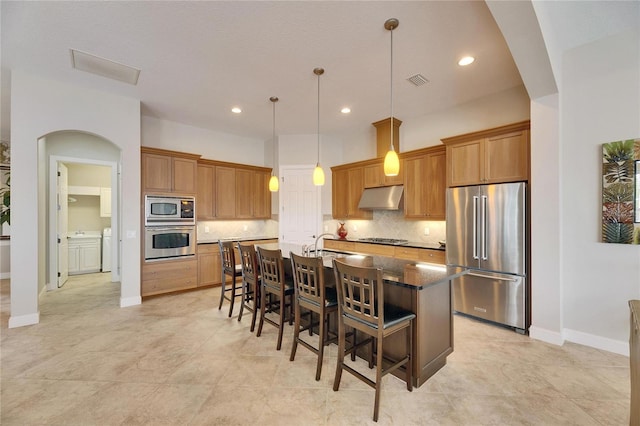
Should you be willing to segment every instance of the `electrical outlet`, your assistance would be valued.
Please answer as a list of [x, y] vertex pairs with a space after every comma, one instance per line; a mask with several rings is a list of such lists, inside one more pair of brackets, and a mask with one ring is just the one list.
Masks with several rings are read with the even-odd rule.
[[243, 226], [243, 231], [247, 231], [248, 230], [248, 226], [246, 225]]
[[205, 226], [204, 228], [204, 232], [206, 233], [210, 233], [210, 229], [209, 226]]
[[324, 232], [328, 232], [328, 225], [324, 225]]
[[357, 232], [358, 228], [357, 230], [357, 225], [353, 225], [353, 227], [352, 227], [354, 232]]
[[426, 236], [430, 235], [430, 229], [427, 227], [425, 227], [424, 230], [424, 235]]

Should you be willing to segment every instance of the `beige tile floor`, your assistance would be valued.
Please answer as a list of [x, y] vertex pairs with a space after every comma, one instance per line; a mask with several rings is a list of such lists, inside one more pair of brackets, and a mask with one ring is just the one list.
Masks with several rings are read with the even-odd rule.
[[[227, 304], [218, 312], [218, 288], [153, 298], [136, 307], [119, 309], [119, 283], [109, 283], [105, 273], [72, 277], [62, 289], [42, 295], [40, 302], [40, 324], [11, 330], [7, 328], [9, 313], [9, 280], [1, 281], [1, 377], [0, 424], [9, 425], [329, 425], [372, 424], [373, 390], [348, 374], [344, 374], [339, 392], [331, 390], [337, 352], [333, 344], [324, 362], [321, 382], [315, 382], [315, 355], [301, 346], [294, 362], [288, 361], [292, 331], [287, 325], [282, 351], [275, 351], [277, 330], [267, 324], [260, 339], [248, 331], [249, 317], [227, 319]], [[426, 383], [409, 394], [399, 379], [388, 375], [383, 383], [379, 424], [410, 425], [623, 425], [629, 422], [629, 365], [626, 357], [570, 343], [558, 348], [501, 328], [456, 315], [455, 320], [455, 350], [444, 367]]]

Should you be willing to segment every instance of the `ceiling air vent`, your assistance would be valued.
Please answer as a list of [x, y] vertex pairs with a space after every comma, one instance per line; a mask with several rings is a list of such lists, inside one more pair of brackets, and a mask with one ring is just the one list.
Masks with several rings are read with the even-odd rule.
[[137, 85], [140, 70], [114, 61], [74, 49], [70, 49], [72, 64], [73, 68], [130, 84]]
[[416, 86], [420, 86], [424, 84], [429, 82], [425, 77], [420, 74], [416, 74], [406, 79], [410, 82]]

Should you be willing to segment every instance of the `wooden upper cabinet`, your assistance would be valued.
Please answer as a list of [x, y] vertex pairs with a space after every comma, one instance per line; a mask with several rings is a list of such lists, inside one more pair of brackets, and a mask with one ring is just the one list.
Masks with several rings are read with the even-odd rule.
[[236, 188], [235, 192], [236, 212], [236, 218], [245, 219], [253, 217], [254, 193], [254, 176], [252, 172], [248, 170], [236, 169]]
[[195, 194], [197, 187], [197, 161], [192, 159], [174, 158], [172, 159], [173, 175], [173, 192]]
[[142, 160], [143, 191], [171, 192], [172, 188], [172, 157], [164, 155], [148, 154], [142, 153]]
[[271, 219], [271, 194], [268, 189], [268, 183], [272, 169], [255, 166], [251, 166], [205, 159], [200, 161], [198, 165], [198, 180], [197, 215], [199, 220], [265, 219]]
[[487, 138], [485, 141], [485, 177], [487, 182], [503, 182], [528, 180], [529, 170], [529, 145], [528, 141], [529, 133], [527, 129], [520, 131], [494, 137]]
[[468, 185], [525, 181], [529, 180], [529, 133], [530, 123], [529, 120], [488, 130], [442, 139], [446, 146], [447, 170], [447, 186], [451, 187]]
[[197, 161], [199, 155], [190, 154], [164, 150], [154, 148], [142, 147], [141, 150], [142, 174], [142, 189], [144, 193], [175, 193], [183, 195], [195, 195], [197, 187]]
[[198, 164], [197, 171], [197, 195], [196, 212], [198, 220], [210, 220], [215, 219], [216, 210], [215, 207], [215, 166], [210, 165]]
[[256, 171], [253, 176], [254, 186], [254, 196], [253, 216], [257, 219], [271, 219], [271, 193], [268, 188], [268, 184], [271, 176], [271, 171]]
[[332, 168], [332, 214], [335, 219], [372, 219], [373, 213], [370, 211], [358, 209], [358, 204], [364, 188], [364, 170], [363, 166], [351, 167], [338, 166], [337, 168]]
[[402, 185], [403, 183], [404, 169], [401, 164], [399, 175], [395, 176], [385, 176], [383, 162], [382, 160], [377, 160], [373, 163], [363, 167], [364, 173], [364, 188], [370, 188], [397, 185]]
[[332, 215], [334, 219], [343, 219], [348, 217], [348, 201], [349, 195], [347, 188], [349, 184], [348, 169], [332, 170]]
[[445, 219], [446, 211], [446, 157], [444, 147], [435, 147], [407, 155], [404, 159], [405, 176], [404, 185], [404, 213], [406, 219], [441, 220]]
[[230, 167], [216, 166], [215, 171], [216, 189], [215, 193], [216, 201], [216, 218], [221, 219], [232, 219], [236, 218], [236, 168]]

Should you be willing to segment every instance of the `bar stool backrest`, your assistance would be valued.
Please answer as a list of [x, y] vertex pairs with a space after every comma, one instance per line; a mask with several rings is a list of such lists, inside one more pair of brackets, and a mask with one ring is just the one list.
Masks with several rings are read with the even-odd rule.
[[304, 257], [290, 252], [294, 281], [296, 296], [319, 306], [325, 305], [324, 267], [322, 257]]
[[274, 250], [269, 250], [258, 246], [258, 258], [262, 282], [264, 286], [272, 288], [276, 291], [284, 290], [285, 282], [284, 263], [280, 249]]
[[224, 274], [228, 274], [234, 276], [236, 270], [235, 255], [232, 241], [219, 241], [221, 255], [222, 265], [222, 269]]
[[382, 268], [352, 266], [338, 260], [333, 260], [340, 314], [370, 327], [382, 329], [384, 318], [384, 299], [382, 282]]
[[240, 254], [242, 270], [243, 277], [246, 282], [253, 285], [257, 284], [259, 272], [258, 271], [257, 256], [256, 251], [254, 245], [243, 245], [238, 242], [238, 250]]

